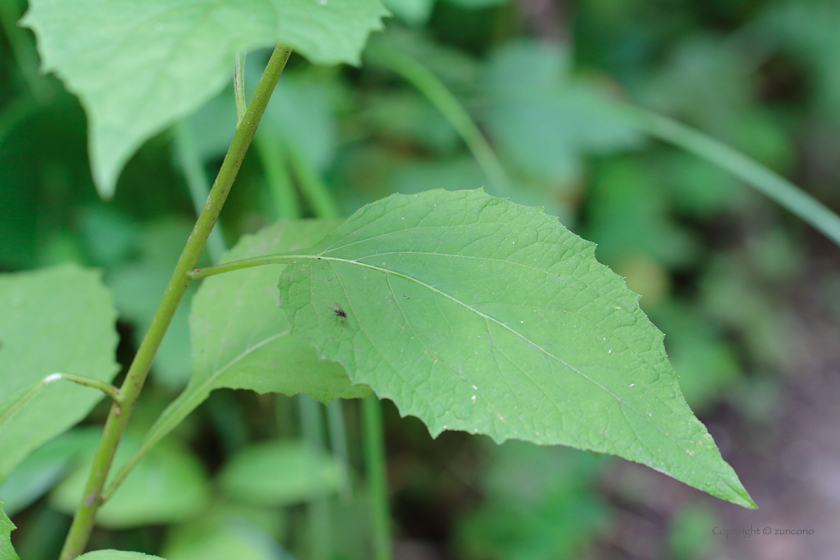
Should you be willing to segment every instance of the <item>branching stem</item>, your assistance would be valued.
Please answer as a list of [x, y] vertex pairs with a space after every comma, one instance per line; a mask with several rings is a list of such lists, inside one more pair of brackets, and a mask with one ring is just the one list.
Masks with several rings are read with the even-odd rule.
[[194, 269], [227, 197], [273, 90], [290, 54], [290, 50], [278, 46], [273, 53], [250, 104], [237, 130], [206, 203], [186, 244], [150, 326], [130, 367], [122, 388], [123, 404], [112, 407], [104, 428], [102, 439], [96, 453], [82, 500], [69, 532], [60, 559], [73, 560], [83, 552], [93, 527], [96, 514], [103, 502], [102, 491], [118, 445], [136, 401], [141, 391], [154, 357], [175, 312], [192, 278], [189, 273]]
[[8, 409], [0, 416], [0, 426], [10, 418], [29, 401], [37, 395], [48, 385], [54, 382], [62, 379], [99, 390], [112, 399], [116, 405], [122, 405], [123, 399], [119, 389], [107, 382], [97, 379], [79, 375], [56, 372], [45, 377], [24, 394]]

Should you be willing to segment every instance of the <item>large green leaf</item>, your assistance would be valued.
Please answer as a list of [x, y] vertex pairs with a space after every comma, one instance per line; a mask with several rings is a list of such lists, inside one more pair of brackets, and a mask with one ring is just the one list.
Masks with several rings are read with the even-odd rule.
[[112, 196], [120, 169], [143, 141], [195, 110], [221, 90], [229, 80], [236, 52], [283, 43], [317, 64], [356, 63], [369, 33], [381, 27], [381, 17], [388, 13], [378, 0], [32, 0], [24, 23], [36, 32], [44, 71], [54, 71], [81, 100], [89, 115], [91, 160], [94, 179], [101, 196]]
[[572, 234], [550, 215], [475, 191], [446, 192], [438, 190], [416, 195], [394, 195], [365, 207], [306, 253], [295, 253], [294, 264], [283, 271], [280, 284], [281, 301], [296, 334], [314, 344], [322, 357], [340, 362], [354, 382], [369, 384], [380, 397], [392, 399], [404, 415], [415, 415], [425, 422], [433, 436], [446, 429], [488, 434], [497, 442], [513, 438], [544, 444], [560, 444], [613, 454], [645, 464], [716, 496], [747, 506], [755, 506], [730, 466], [723, 461], [710, 435], [687, 406], [663, 347], [663, 336], [638, 308], [637, 298], [620, 278], [594, 259], [594, 245]]
[[8, 517], [3, 510], [2, 503], [0, 501], [0, 560], [20, 560], [11, 543], [10, 534], [16, 527], [15, 526]]
[[[115, 329], [116, 314], [110, 294], [101, 282], [99, 272], [66, 265], [49, 269], [0, 276], [0, 415], [7, 411], [17, 399], [52, 373], [69, 373], [110, 381], [118, 370], [114, 355], [118, 339]], [[62, 381], [51, 383], [0, 426], [0, 482], [33, 450], [83, 419], [102, 396], [99, 391]]]
[[[323, 402], [338, 398], [362, 398], [370, 395], [370, 389], [363, 385], [353, 386], [342, 367], [336, 363], [319, 360], [314, 350], [299, 338], [291, 335], [289, 323], [278, 307], [276, 287], [278, 276], [284, 265], [269, 265], [230, 272], [205, 279], [193, 300], [190, 320], [194, 373], [187, 388], [165, 411], [147, 435], [144, 446], [150, 446], [170, 432], [216, 388], [250, 389], [261, 393], [276, 392], [290, 395], [304, 393]], [[341, 223], [334, 220], [279, 222], [252, 236], [246, 236], [231, 250], [224, 255], [223, 262], [293, 250], [311, 245]]]

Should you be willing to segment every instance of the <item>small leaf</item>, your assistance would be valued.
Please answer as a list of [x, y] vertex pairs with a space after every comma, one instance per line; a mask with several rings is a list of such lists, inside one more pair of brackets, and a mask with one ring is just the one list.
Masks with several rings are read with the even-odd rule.
[[[594, 259], [594, 245], [569, 232], [553, 216], [475, 191], [448, 192], [439, 190], [411, 196], [395, 195], [366, 206], [306, 253], [299, 252], [280, 278], [281, 301], [296, 334], [316, 346], [320, 356], [341, 362], [353, 382], [369, 384], [379, 397], [392, 399], [404, 415], [418, 416], [435, 436], [446, 429], [488, 434], [497, 442], [518, 438], [540, 444], [559, 444], [618, 455], [653, 468], [721, 498], [749, 507], [755, 506], [731, 468], [721, 458], [713, 440], [682, 399], [676, 377], [663, 348], [663, 336], [639, 309], [636, 295], [626, 288], [622, 279]], [[333, 307], [342, 308], [348, 317], [337, 320]]]
[[0, 560], [20, 560], [11, 543], [10, 534], [16, 528], [3, 510], [3, 505], [0, 501]]
[[379, 0], [251, 0], [247, 2], [144, 0], [32, 0], [23, 23], [35, 31], [44, 71], [54, 71], [81, 100], [89, 115], [91, 165], [98, 192], [104, 197], [112, 197], [120, 170], [143, 141], [195, 110], [221, 90], [230, 79], [236, 52], [281, 44], [295, 50], [316, 64], [359, 63], [359, 55], [370, 32], [381, 28], [381, 17], [388, 13]]
[[301, 502], [316, 496], [322, 496], [336, 491], [340, 481], [340, 469], [338, 463], [329, 455], [317, 453], [300, 441], [274, 441], [249, 447], [232, 458], [220, 476], [221, 486], [231, 498], [252, 504], [280, 506]]
[[166, 560], [159, 557], [137, 552], [133, 552], [121, 551], [109, 549], [110, 550], [102, 550], [85, 553], [77, 558], [77, 560]]
[[266, 517], [276, 524], [278, 513], [273, 509], [261, 509], [218, 503], [212, 505], [205, 516], [195, 521], [174, 527], [168, 532], [163, 551], [164, 556], [170, 560], [293, 560], [292, 556], [278, 545], [276, 541], [254, 517]]
[[[155, 447], [137, 465], [117, 490], [99, 510], [96, 521], [99, 526], [118, 529], [154, 524], [183, 522], [200, 514], [208, 499], [208, 490], [206, 477], [197, 458], [187, 450], [172, 443], [165, 443]], [[93, 460], [89, 458], [87, 462], [81, 466], [54, 490], [51, 496], [51, 502], [56, 508], [69, 514], [75, 512], [81, 501]], [[116, 456], [114, 474], [139, 446], [139, 441], [129, 436], [124, 436]]]
[[98, 447], [102, 434], [102, 427], [90, 426], [90, 427], [74, 429], [52, 440], [33, 452], [12, 471], [0, 487], [0, 498], [3, 502], [8, 513], [12, 515], [28, 506], [48, 491], [72, 470], [84, 456], [91, 456]]
[[[114, 355], [118, 339], [115, 329], [116, 314], [109, 291], [101, 284], [99, 273], [72, 264], [43, 270], [0, 275], [0, 416], [24, 393], [52, 373], [69, 373], [110, 381], [118, 370]], [[80, 421], [103, 396], [99, 391], [62, 381], [50, 384], [0, 427], [0, 482], [32, 451]]]

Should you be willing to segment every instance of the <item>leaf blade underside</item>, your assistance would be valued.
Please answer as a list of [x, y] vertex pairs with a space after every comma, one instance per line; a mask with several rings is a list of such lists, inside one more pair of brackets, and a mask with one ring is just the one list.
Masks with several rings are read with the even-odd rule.
[[[281, 299], [294, 333], [314, 344], [322, 357], [341, 362], [353, 382], [368, 384], [379, 397], [392, 399], [403, 414], [421, 418], [434, 436], [447, 429], [487, 434], [498, 442], [514, 438], [541, 444], [559, 444], [617, 455], [646, 465], [714, 495], [748, 507], [755, 506], [729, 466], [722, 459], [712, 439], [682, 398], [675, 374], [665, 354], [662, 335], [637, 306], [638, 296], [625, 287], [623, 280], [595, 260], [594, 245], [572, 234], [552, 216], [476, 191], [431, 191], [416, 196], [394, 195], [363, 208], [283, 272], [280, 285]], [[337, 317], [336, 306], [348, 317]]]

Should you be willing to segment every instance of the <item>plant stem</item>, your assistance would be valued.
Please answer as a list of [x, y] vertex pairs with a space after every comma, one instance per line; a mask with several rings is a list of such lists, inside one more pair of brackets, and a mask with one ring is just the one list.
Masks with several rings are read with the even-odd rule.
[[333, 399], [326, 404], [327, 412], [328, 427], [330, 442], [330, 447], [332, 454], [340, 466], [340, 471], [339, 492], [342, 500], [349, 503], [352, 498], [352, 487], [350, 481], [350, 476], [349, 457], [346, 432], [346, 425], [344, 419], [344, 409], [342, 399]]
[[413, 85], [421, 92], [437, 107], [459, 134], [492, 184], [497, 195], [509, 195], [512, 190], [511, 182], [500, 161], [476, 124], [460, 102], [433, 73], [424, 66], [409, 56], [393, 49], [374, 48], [368, 48], [367, 55], [371, 61], [391, 70]]
[[786, 179], [731, 147], [705, 134], [664, 116], [631, 106], [611, 103], [603, 108], [613, 116], [646, 132], [652, 136], [681, 148], [729, 172], [779, 204], [824, 234], [836, 244], [840, 246], [840, 217], [811, 196]]
[[234, 94], [237, 117], [237, 128], [242, 121], [247, 110], [245, 91], [244, 73], [245, 59], [246, 55], [245, 52], [241, 52], [236, 55], [234, 66], [234, 76], [233, 80], [234, 88]]
[[96, 514], [102, 503], [102, 490], [118, 445], [145, 380], [154, 357], [178, 305], [191, 280], [189, 273], [196, 265], [230, 190], [273, 90], [290, 54], [289, 50], [278, 46], [273, 53], [242, 122], [238, 127], [207, 201], [186, 244], [150, 326], [130, 367], [121, 390], [124, 400], [123, 406], [112, 407], [104, 428], [101, 442], [96, 454], [80, 507], [76, 514], [61, 554], [61, 560], [73, 560], [83, 552], [94, 524]]
[[[308, 549], [309, 557], [313, 560], [323, 560], [331, 556], [330, 508], [327, 495], [311, 496], [306, 506]], [[296, 399], [299, 406], [303, 441], [312, 453], [311, 457], [321, 460], [325, 452], [323, 412], [323, 407], [319, 402], [304, 394], [297, 394]], [[317, 472], [316, 467], [313, 463], [310, 467], [310, 472]]]
[[118, 405], [122, 404], [123, 400], [119, 390], [111, 384], [101, 380], [84, 376], [65, 373], [54, 373], [45, 377], [39, 382], [27, 391], [6, 410], [0, 417], [0, 426], [16, 413], [15, 412], [21, 408], [39, 393], [48, 385], [59, 380], [67, 380], [85, 386], [97, 389], [101, 391], [108, 396]]
[[336, 202], [329, 189], [312, 164], [295, 144], [290, 142], [284, 142], [284, 147], [288, 154], [299, 185], [304, 196], [307, 200], [315, 215], [319, 218], [337, 218], [340, 214]]
[[290, 220], [300, 219], [301, 214], [296, 194], [290, 178], [289, 172], [285, 162], [285, 155], [282, 142], [275, 132], [262, 128], [255, 137], [255, 147], [264, 171], [277, 213], [281, 219]]
[[364, 431], [365, 460], [370, 494], [373, 521], [374, 551], [373, 559], [378, 560], [388, 560], [392, 559], [390, 528], [390, 515], [388, 503], [388, 480], [387, 482], [381, 403], [377, 398], [371, 397], [362, 400]]

